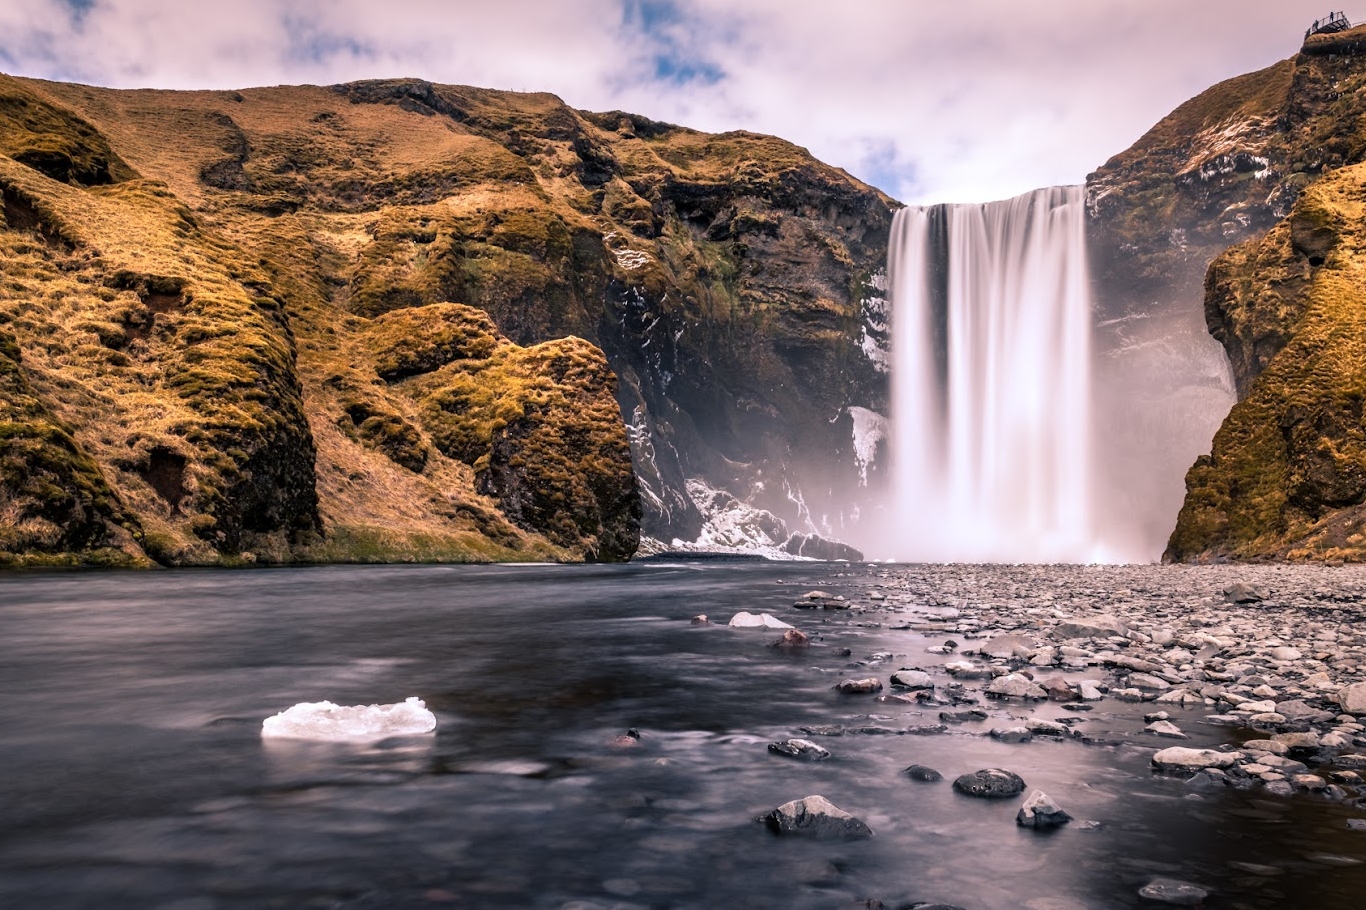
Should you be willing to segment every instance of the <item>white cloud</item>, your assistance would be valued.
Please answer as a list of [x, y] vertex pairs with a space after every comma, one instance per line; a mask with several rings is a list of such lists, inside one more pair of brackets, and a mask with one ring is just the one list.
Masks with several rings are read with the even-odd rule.
[[779, 134], [907, 201], [968, 201], [1007, 196], [1044, 184], [1078, 182], [1181, 102], [1218, 80], [1270, 64], [1295, 52], [1322, 0], [963, 0], [861, 0], [839, 4], [809, 0], [452, 0], [235, 0], [221, 3], [145, 0], [0, 0], [0, 69], [16, 74], [117, 86], [228, 87], [411, 75], [436, 81], [554, 92], [579, 108], [619, 108], [708, 130], [743, 129]]

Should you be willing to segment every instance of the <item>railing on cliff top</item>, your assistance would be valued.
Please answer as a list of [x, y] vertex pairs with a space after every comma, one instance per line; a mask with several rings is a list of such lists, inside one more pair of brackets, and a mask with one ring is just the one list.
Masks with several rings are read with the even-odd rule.
[[1322, 19], [1316, 20], [1306, 32], [1305, 36], [1306, 41], [1311, 35], [1336, 33], [1350, 29], [1352, 25], [1343, 11], [1331, 12]]

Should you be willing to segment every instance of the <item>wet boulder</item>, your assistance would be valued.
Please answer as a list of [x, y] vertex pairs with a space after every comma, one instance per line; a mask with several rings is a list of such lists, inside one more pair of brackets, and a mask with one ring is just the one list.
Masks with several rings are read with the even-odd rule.
[[943, 775], [938, 771], [927, 766], [917, 764], [913, 764], [902, 772], [912, 779], [918, 782], [937, 782], [943, 779]]
[[954, 789], [966, 795], [981, 798], [994, 799], [1014, 797], [1023, 792], [1026, 785], [1020, 776], [1004, 769], [990, 768], [962, 775], [953, 782]]
[[1041, 830], [1058, 827], [1070, 821], [1072, 817], [1057, 805], [1053, 800], [1041, 791], [1035, 790], [1029, 796], [1021, 807], [1016, 817], [1017, 825]]
[[816, 744], [807, 740], [795, 738], [780, 742], [770, 743], [767, 748], [769, 752], [778, 755], [791, 758], [810, 761], [822, 761], [831, 757], [831, 752]]
[[1011, 674], [994, 679], [985, 690], [987, 695], [1003, 698], [1008, 697], [1016, 697], [1034, 700], [1045, 700], [1049, 695], [1043, 688], [1022, 675], [1018, 674]]
[[872, 830], [860, 819], [834, 805], [823, 796], [815, 795], [786, 803], [758, 819], [777, 835], [800, 835], [824, 838], [864, 838], [873, 836]]
[[930, 675], [920, 670], [906, 669], [900, 669], [891, 676], [892, 685], [901, 688], [914, 690], [933, 689], [935, 685]]
[[882, 690], [883, 686], [880, 680], [871, 677], [857, 680], [850, 679], [842, 680], [833, 687], [842, 694], [870, 694]]

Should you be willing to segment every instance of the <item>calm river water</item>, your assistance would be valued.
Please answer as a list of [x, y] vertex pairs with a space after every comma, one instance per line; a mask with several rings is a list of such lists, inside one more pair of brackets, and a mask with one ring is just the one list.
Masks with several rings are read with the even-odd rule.
[[[1108, 746], [1070, 741], [1000, 744], [982, 735], [1007, 715], [1066, 716], [1057, 706], [990, 705], [994, 720], [927, 736], [854, 733], [818, 739], [834, 758], [806, 764], [767, 753], [766, 745], [815, 724], [898, 728], [934, 722], [938, 711], [834, 693], [839, 678], [887, 674], [904, 663], [939, 663], [924, 647], [944, 640], [899, 630], [873, 614], [791, 610], [793, 599], [815, 586], [855, 596], [881, 569], [818, 565], [641, 564], [616, 567], [389, 567], [27, 575], [0, 578], [0, 906], [18, 908], [647, 908], [832, 908], [871, 897], [895, 907], [936, 900], [975, 910], [1063, 910], [1140, 906], [1137, 889], [1158, 874], [1187, 879], [1214, 889], [1210, 908], [1361, 908], [1366, 865], [1325, 865], [1315, 854], [1366, 859], [1366, 833], [1347, 832], [1344, 819], [1363, 813], [1313, 799], [1191, 789], [1148, 771], [1155, 743], [1141, 735], [1143, 707], [1103, 701], [1082, 727]], [[261, 741], [261, 720], [299, 701], [373, 704], [420, 695], [439, 717], [437, 735], [359, 746]], [[1016, 827], [1018, 799], [988, 803], [956, 795], [949, 779], [991, 765], [1009, 768], [1052, 796], [1079, 821], [1048, 835]], [[818, 793], [864, 819], [876, 833], [869, 841], [835, 842], [773, 837], [752, 819], [786, 801]], [[774, 634], [690, 625], [697, 612], [723, 621], [740, 609], [770, 611], [817, 637], [811, 650], [793, 656], [766, 648]], [[917, 784], [899, 772], [912, 762], [939, 768], [945, 782]], [[1220, 742], [1221, 730], [1178, 717], [1199, 746]], [[881, 651], [903, 655], [872, 668], [852, 666]], [[610, 744], [631, 727], [642, 735], [634, 749]], [[1253, 876], [1233, 862], [1276, 867]]]

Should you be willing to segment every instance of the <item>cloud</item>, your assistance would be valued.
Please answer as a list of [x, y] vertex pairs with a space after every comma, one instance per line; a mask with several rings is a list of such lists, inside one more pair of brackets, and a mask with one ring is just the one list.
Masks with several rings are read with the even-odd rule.
[[231, 3], [187, 3], [180, 0], [26, 0], [0, 6], [0, 65], [15, 74], [123, 87], [228, 88], [281, 83], [324, 83], [399, 75], [516, 90], [552, 91], [579, 108], [626, 110], [707, 130], [745, 129], [778, 134], [906, 201], [972, 201], [1012, 195], [1039, 185], [1078, 182], [1181, 102], [1219, 80], [1268, 65], [1293, 53], [1322, 0], [1093, 0], [959, 0], [951, 4], [901, 0], [862, 0], [838, 4], [808, 0], [478, 0], [235, 0]]

